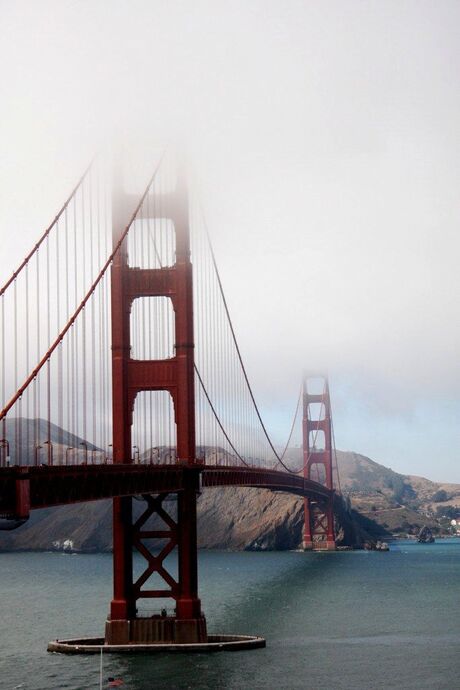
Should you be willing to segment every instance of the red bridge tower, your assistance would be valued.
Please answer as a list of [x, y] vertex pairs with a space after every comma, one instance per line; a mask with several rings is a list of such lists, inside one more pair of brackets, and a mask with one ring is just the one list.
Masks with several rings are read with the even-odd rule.
[[[177, 463], [182, 469], [182, 490], [177, 493], [177, 516], [170, 516], [163, 504], [167, 494], [145, 495], [147, 506], [143, 514], [133, 523], [132, 497], [121, 497], [113, 499], [113, 538], [114, 592], [106, 628], [106, 643], [121, 644], [151, 642], [202, 642], [207, 640], [206, 625], [198, 596], [197, 559], [196, 504], [200, 469], [196, 462], [195, 448], [194, 351], [192, 269], [190, 257], [188, 202], [184, 177], [178, 177], [175, 189], [161, 196], [161, 216], [173, 221], [176, 245], [175, 265], [153, 269], [143, 269], [129, 266], [126, 238], [112, 264], [112, 360], [113, 382], [113, 463], [132, 463], [131, 429], [136, 395], [142, 391], [168, 391], [174, 404], [177, 438]], [[171, 299], [175, 316], [175, 355], [161, 360], [136, 360], [131, 358], [130, 314], [133, 301], [139, 297], [161, 297]], [[129, 221], [127, 214], [136, 205], [132, 197], [124, 192], [119, 180], [114, 183], [113, 206], [113, 241], [115, 247]], [[160, 615], [143, 618], [137, 615], [137, 603], [140, 598], [157, 599], [171, 598], [176, 606], [174, 615]], [[135, 580], [133, 576], [133, 547], [148, 561], [145, 571]], [[178, 564], [176, 577], [167, 571], [164, 560], [177, 547]], [[159, 576], [164, 583], [164, 589], [143, 589], [152, 574]], [[165, 524], [166, 529], [152, 530], [147, 527], [147, 522], [156, 513]], [[145, 540], [161, 540], [162, 547], [159, 553], [151, 551]]]
[[[331, 411], [329, 388], [327, 379], [323, 378], [323, 391], [319, 393], [310, 392], [308, 385], [322, 377], [309, 378], [305, 377], [303, 385], [303, 459], [304, 477], [322, 483], [329, 489], [333, 490], [332, 449], [332, 434]], [[324, 502], [305, 497], [304, 502], [304, 523], [303, 546], [304, 550], [319, 550], [323, 549], [332, 550], [336, 549], [334, 529], [333, 496]]]

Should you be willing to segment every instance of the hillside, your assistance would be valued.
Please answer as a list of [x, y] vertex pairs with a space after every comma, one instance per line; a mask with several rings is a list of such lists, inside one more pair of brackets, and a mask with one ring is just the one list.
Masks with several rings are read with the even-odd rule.
[[[375, 538], [417, 533], [423, 524], [428, 524], [437, 533], [442, 533], [447, 522], [436, 518], [436, 510], [440, 515], [448, 506], [456, 506], [460, 511], [460, 485], [435, 483], [420, 477], [401, 475], [357, 453], [338, 451], [337, 458], [343, 495], [349, 498], [352, 509], [348, 517], [340, 516], [346, 543], [352, 543], [371, 536]], [[215, 549], [292, 549], [300, 546], [303, 515], [303, 500], [288, 494], [241, 488], [217, 488], [204, 491], [198, 501], [198, 531], [200, 548]], [[74, 549], [84, 551], [109, 551], [111, 547], [111, 500], [34, 511], [26, 524], [12, 532], [0, 532], [0, 550], [34, 549], [41, 550], [60, 548], [65, 540], [71, 540]], [[293, 449], [290, 455], [293, 462], [300, 461], [300, 449]], [[139, 513], [142, 503], [135, 500], [135, 511]], [[175, 505], [171, 500], [167, 508], [174, 514]]]
[[[361, 524], [366, 524], [374, 534], [385, 532], [387, 536], [391, 534], [399, 535], [414, 534], [425, 524], [431, 527], [435, 533], [445, 533], [449, 521], [442, 518], [448, 507], [454, 507], [460, 510], [460, 485], [433, 482], [422, 477], [401, 475], [365, 457], [355, 453], [345, 453], [338, 451], [338, 461], [343, 492], [349, 496], [353, 507], [363, 519]], [[369, 525], [367, 520], [374, 524]]]

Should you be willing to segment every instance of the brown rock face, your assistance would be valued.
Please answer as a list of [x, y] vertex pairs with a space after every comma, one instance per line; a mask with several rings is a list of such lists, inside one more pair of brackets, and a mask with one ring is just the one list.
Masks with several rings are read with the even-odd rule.
[[210, 489], [203, 493], [198, 503], [198, 524], [199, 548], [217, 548], [241, 550], [248, 549], [273, 549], [278, 550], [296, 548], [300, 545], [303, 516], [303, 504], [302, 499], [286, 494], [254, 489], [233, 487]]

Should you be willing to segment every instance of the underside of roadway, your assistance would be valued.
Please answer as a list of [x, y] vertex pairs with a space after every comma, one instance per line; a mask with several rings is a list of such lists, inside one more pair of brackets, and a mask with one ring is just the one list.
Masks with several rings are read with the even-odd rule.
[[186, 483], [192, 479], [196, 482], [197, 490], [208, 487], [241, 486], [282, 491], [319, 500], [329, 499], [332, 492], [322, 485], [296, 474], [269, 469], [234, 466], [196, 465], [191, 467], [184, 465], [101, 464], [97, 465], [62, 466], [29, 466], [0, 468], [0, 517], [8, 520], [27, 519], [30, 510], [123, 496], [162, 493], [174, 493], [182, 491]]

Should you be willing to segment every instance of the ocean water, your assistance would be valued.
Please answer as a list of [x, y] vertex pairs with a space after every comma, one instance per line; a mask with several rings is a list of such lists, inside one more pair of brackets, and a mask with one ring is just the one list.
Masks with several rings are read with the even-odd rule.
[[[296, 553], [292, 552], [250, 553], [201, 552], [200, 557], [200, 592], [210, 632], [260, 634], [268, 640], [266, 649], [241, 652], [219, 652], [215, 654], [104, 656], [103, 688], [109, 675], [123, 678], [123, 690], [152, 690], [160, 688], [250, 690], [260, 688], [326, 690], [459, 690], [460, 682], [460, 539], [451, 539], [427, 546], [404, 541], [393, 545], [390, 552]], [[53, 553], [0, 553], [0, 688], [42, 690], [99, 688], [99, 657], [48, 654], [45, 647], [50, 639], [102, 634], [111, 593], [111, 557], [107, 555], [64, 555]]]

